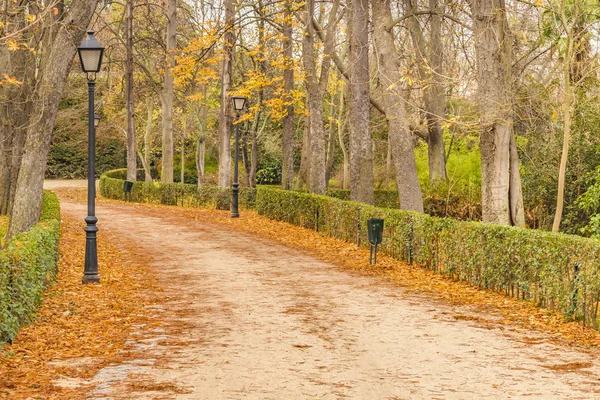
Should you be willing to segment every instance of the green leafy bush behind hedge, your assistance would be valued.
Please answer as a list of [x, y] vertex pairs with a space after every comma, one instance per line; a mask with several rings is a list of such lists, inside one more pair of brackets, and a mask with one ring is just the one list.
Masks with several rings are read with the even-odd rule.
[[[387, 209], [320, 196], [286, 191], [269, 188], [258, 188], [256, 200], [257, 212], [270, 218], [317, 230], [343, 240], [356, 242], [368, 248], [366, 221], [371, 217], [385, 218], [384, 240], [380, 250], [394, 257], [409, 262], [414, 262], [442, 274], [515, 297], [530, 300], [538, 305], [556, 309], [583, 321], [585, 325], [598, 327], [597, 315], [600, 296], [600, 242], [582, 237], [434, 217], [400, 210]], [[574, 273], [578, 264], [578, 275]]]
[[14, 338], [22, 326], [32, 321], [36, 309], [41, 303], [45, 289], [54, 280], [57, 271], [59, 231], [60, 227], [60, 208], [58, 199], [54, 193], [45, 191], [40, 222], [28, 231], [13, 238], [0, 253], [0, 342], [5, 342]]

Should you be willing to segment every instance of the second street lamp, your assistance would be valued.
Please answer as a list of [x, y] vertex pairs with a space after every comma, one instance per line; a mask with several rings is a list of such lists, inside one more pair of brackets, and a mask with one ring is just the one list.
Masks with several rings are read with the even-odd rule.
[[[239, 156], [239, 128], [237, 123], [235, 126], [235, 145], [234, 168], [234, 175], [232, 187], [231, 214], [231, 218], [238, 218], [239, 216], [238, 206], [239, 192], [238, 172]], [[232, 99], [234, 109], [236, 112], [236, 120], [239, 120], [240, 116], [240, 112], [244, 109], [247, 98], [239, 96], [233, 96]]]
[[99, 120], [94, 112], [94, 97], [96, 73], [100, 71], [104, 49], [96, 39], [93, 30], [89, 30], [86, 37], [78, 48], [78, 52], [83, 72], [87, 73], [89, 98], [88, 107], [88, 216], [84, 219], [87, 225], [84, 229], [86, 233], [86, 244], [84, 274], [82, 279], [82, 283], [94, 283], [100, 280], [98, 271], [97, 250], [97, 243], [96, 238], [98, 229], [96, 225], [97, 221], [95, 214], [95, 129]]

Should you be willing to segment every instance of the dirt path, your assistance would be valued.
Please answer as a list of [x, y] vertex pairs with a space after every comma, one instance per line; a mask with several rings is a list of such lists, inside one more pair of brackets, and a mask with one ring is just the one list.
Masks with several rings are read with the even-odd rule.
[[[106, 368], [96, 376], [90, 398], [261, 399], [340, 398], [365, 399], [485, 399], [489, 398], [582, 399], [600, 398], [600, 368], [595, 354], [543, 343], [537, 334], [500, 331], [475, 321], [457, 320], [452, 307], [417, 296], [403, 294], [401, 289], [379, 279], [358, 276], [317, 260], [303, 252], [286, 248], [259, 238], [183, 217], [158, 215], [156, 211], [142, 205], [100, 204], [97, 213], [101, 231], [110, 231], [122, 238], [124, 245], [141, 254], [146, 254], [165, 288], [166, 300], [156, 311], [166, 320], [163, 329], [131, 339], [130, 346], [142, 350], [144, 357]], [[83, 218], [86, 206], [73, 202], [62, 202], [63, 213]]]

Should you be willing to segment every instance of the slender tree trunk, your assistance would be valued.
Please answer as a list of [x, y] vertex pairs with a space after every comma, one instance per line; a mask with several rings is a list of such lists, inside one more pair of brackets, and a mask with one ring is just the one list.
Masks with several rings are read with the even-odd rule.
[[147, 108], [147, 114], [146, 127], [144, 137], [144, 158], [145, 182], [148, 183], [152, 182], [152, 177], [150, 165], [151, 145], [152, 124], [153, 116], [153, 107], [154, 103], [151, 97], [149, 95], [146, 102]]
[[326, 182], [330, 181], [334, 166], [335, 150], [336, 137], [337, 135], [336, 126], [333, 121], [336, 114], [335, 96], [332, 96], [330, 107], [330, 113], [331, 119], [329, 124], [328, 133], [327, 151], [326, 166]]
[[337, 129], [339, 144], [343, 154], [343, 174], [342, 189], [347, 190], [349, 186], [350, 173], [349, 162], [349, 156], [348, 151], [346, 145], [344, 141], [345, 122], [342, 122], [342, 118], [344, 118], [344, 103], [345, 105], [344, 87], [342, 87], [339, 97], [338, 118], [338, 124]]
[[133, 0], [126, 0], [126, 60], [125, 64], [126, 86], [126, 108], [127, 130], [127, 180], [132, 181], [136, 181], [137, 177], [137, 162], [136, 153], [137, 149], [135, 132], [134, 109], [133, 78]]
[[[97, 0], [73, 0], [70, 4], [68, 12], [64, 14], [64, 19], [72, 23], [59, 25], [52, 33], [52, 37], [46, 37], [44, 41], [46, 48], [39, 57], [38, 64], [37, 83], [31, 99], [31, 110], [27, 127], [27, 134], [14, 199], [7, 236], [10, 238], [29, 229], [38, 222], [40, 217], [44, 174], [56, 115], [68, 73], [76, 52], [76, 48], [80, 43], [97, 4]], [[46, 30], [41, 34], [46, 35], [50, 33]]]
[[401, 209], [423, 212], [423, 206], [422, 195], [418, 178], [413, 148], [413, 140], [410, 131], [403, 99], [400, 87], [401, 79], [398, 56], [391, 30], [392, 22], [392, 17], [390, 5], [390, 0], [373, 1], [374, 36], [378, 52], [379, 70], [383, 89], [383, 101], [388, 122], [388, 131], [392, 157], [395, 165], [397, 186]]
[[229, 92], [231, 88], [233, 52], [235, 38], [234, 33], [234, 26], [235, 10], [233, 0], [224, 0], [225, 14], [225, 22], [227, 30], [224, 36], [224, 49], [221, 79], [221, 100], [219, 122], [219, 152], [218, 183], [219, 187], [224, 188], [228, 187], [230, 183], [231, 173], [231, 149], [230, 138], [232, 125], [231, 108], [231, 100]]
[[[200, 115], [201, 113], [200, 121], [198, 121], [199, 130], [200, 130], [197, 140], [196, 151], [196, 165], [198, 181], [198, 189], [203, 185], [205, 166], [206, 140], [206, 131], [207, 123], [208, 109], [207, 105], [202, 103]], [[203, 95], [203, 99], [206, 99], [207, 87], [206, 85], [203, 85], [202, 90]]]
[[293, 27], [292, 2], [287, 0], [284, 7], [283, 44], [283, 56], [285, 60], [285, 69], [283, 74], [285, 99], [287, 111], [286, 115], [283, 120], [282, 153], [283, 153], [282, 164], [282, 189], [289, 190], [293, 189], [294, 169], [294, 100], [292, 96], [292, 92], [294, 87], [294, 72], [293, 49], [292, 34], [293, 36]]
[[351, 200], [370, 204], [374, 204], [374, 185], [372, 147], [372, 141], [370, 131], [370, 89], [368, 25], [369, 19], [369, 0], [352, 0], [350, 14], [350, 49], [349, 54], [350, 68], [350, 82], [349, 86], [350, 92], [349, 119], [350, 143], [350, 196]]
[[173, 183], [173, 157], [174, 153], [173, 134], [173, 100], [174, 94], [172, 70], [175, 65], [174, 52], [176, 48], [176, 18], [177, 0], [168, 0], [167, 9], [168, 20], [167, 29], [166, 47], [167, 53], [167, 67], [165, 70], [164, 89], [162, 99], [163, 110], [162, 125], [162, 164], [161, 181], [168, 183]]
[[249, 183], [250, 187], [256, 187], [257, 182], [256, 177], [258, 165], [258, 143], [256, 135], [253, 135], [252, 139], [251, 148], [251, 161], [250, 166]]
[[306, 32], [303, 42], [303, 62], [306, 73], [307, 104], [309, 112], [310, 136], [310, 151], [311, 157], [310, 162], [311, 166], [308, 178], [308, 187], [309, 191], [319, 194], [324, 194], [327, 188], [327, 183], [325, 179], [325, 165], [326, 161], [325, 132], [323, 125], [323, 98], [317, 74], [316, 59], [314, 44], [315, 33], [312, 21], [314, 17], [314, 0], [307, 0], [306, 4], [305, 21]]
[[563, 79], [564, 91], [562, 104], [563, 124], [563, 144], [559, 169], [558, 180], [557, 203], [552, 229], [553, 232], [559, 232], [564, 205], [565, 178], [571, 133], [572, 97], [571, 72], [571, 62], [573, 50], [573, 41], [571, 36], [567, 34], [567, 49], [563, 65]]
[[473, 16], [479, 88], [478, 89], [481, 126], [481, 135], [480, 142], [482, 166], [482, 201], [483, 221], [498, 224], [524, 226], [525, 224], [519, 173], [515, 146], [511, 152], [514, 140], [512, 110], [512, 88], [510, 47], [511, 43], [507, 22], [504, 0], [471, 0]]
[[181, 169], [180, 174], [180, 182], [181, 184], [185, 183], [185, 143], [187, 135], [187, 124], [184, 118], [183, 125], [183, 132], [181, 140], [181, 160], [180, 165]]
[[392, 144], [391, 137], [388, 132], [387, 148], [386, 153], [386, 167], [385, 186], [387, 190], [391, 190], [391, 175], [392, 153]]
[[308, 177], [310, 173], [311, 166], [310, 159], [311, 161], [310, 130], [310, 123], [309, 118], [307, 115], [305, 118], [305, 124], [302, 141], [301, 158], [300, 168], [296, 184], [296, 190], [302, 190], [308, 180]]

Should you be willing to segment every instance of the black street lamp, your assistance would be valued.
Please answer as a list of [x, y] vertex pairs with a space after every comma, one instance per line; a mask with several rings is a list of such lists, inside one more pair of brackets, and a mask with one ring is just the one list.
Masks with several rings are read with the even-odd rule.
[[85, 219], [87, 225], [84, 229], [86, 234], [85, 266], [82, 284], [99, 282], [96, 235], [98, 230], [96, 225], [97, 221], [95, 213], [95, 128], [98, 124], [99, 118], [94, 112], [94, 97], [96, 73], [100, 71], [104, 49], [96, 39], [93, 30], [89, 30], [86, 37], [78, 48], [78, 52], [83, 72], [87, 73], [89, 98], [88, 106], [88, 215]]
[[[237, 123], [235, 126], [235, 149], [234, 172], [234, 179], [232, 187], [231, 215], [231, 218], [238, 218], [239, 216], [238, 206], [239, 190], [238, 175], [239, 153], [239, 128]], [[239, 120], [240, 116], [240, 112], [244, 109], [247, 98], [239, 96], [233, 96], [232, 99], [234, 109], [236, 112], [236, 119]]]

